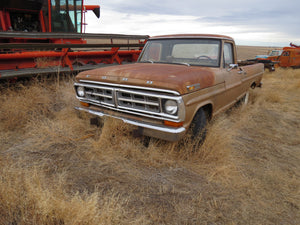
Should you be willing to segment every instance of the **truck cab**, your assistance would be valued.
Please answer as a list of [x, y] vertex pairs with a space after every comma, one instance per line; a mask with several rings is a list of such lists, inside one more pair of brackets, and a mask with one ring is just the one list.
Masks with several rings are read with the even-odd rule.
[[283, 52], [278, 59], [279, 61], [279, 66], [284, 67], [288, 67], [299, 68], [300, 66], [300, 48], [299, 46], [295, 47], [296, 46], [290, 46], [292, 47], [287, 47], [283, 48]]

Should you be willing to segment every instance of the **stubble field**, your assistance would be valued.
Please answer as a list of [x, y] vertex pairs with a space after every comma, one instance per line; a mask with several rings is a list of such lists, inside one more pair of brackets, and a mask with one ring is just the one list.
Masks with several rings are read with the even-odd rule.
[[74, 96], [72, 77], [53, 81], [32, 82], [26, 85], [2, 86], [0, 98], [0, 224], [157, 224], [300, 224], [300, 70], [278, 69], [273, 73], [265, 73], [263, 80], [263, 88], [251, 91], [248, 105], [224, 113], [213, 120], [209, 125], [208, 136], [205, 142], [197, 151], [193, 152], [188, 143], [181, 145], [152, 140], [147, 148], [141, 140], [132, 136], [132, 128], [114, 120], [106, 120], [102, 128], [90, 125], [88, 115], [77, 112], [73, 109], [78, 103]]

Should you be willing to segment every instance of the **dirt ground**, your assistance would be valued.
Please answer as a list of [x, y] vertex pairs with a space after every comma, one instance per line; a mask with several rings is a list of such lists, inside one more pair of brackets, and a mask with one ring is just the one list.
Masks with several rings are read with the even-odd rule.
[[58, 78], [54, 81], [31, 82], [30, 84], [6, 85], [1, 86], [0, 94], [0, 224], [123, 224], [285, 224], [296, 225], [300, 223], [300, 70], [280, 69], [272, 73], [265, 72], [262, 89], [251, 90], [249, 104], [221, 114], [209, 124], [207, 139], [197, 151], [191, 151], [190, 143], [180, 145], [151, 139], [149, 146], [145, 147], [140, 139], [132, 137], [132, 128], [114, 120], [106, 120], [101, 128], [90, 125], [88, 116], [73, 109], [78, 103], [75, 97], [73, 87], [73, 78]]

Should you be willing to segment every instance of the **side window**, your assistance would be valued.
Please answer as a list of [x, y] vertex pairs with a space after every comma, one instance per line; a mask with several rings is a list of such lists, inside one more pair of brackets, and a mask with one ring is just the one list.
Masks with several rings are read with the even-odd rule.
[[229, 67], [229, 65], [234, 63], [233, 52], [233, 47], [232, 43], [224, 43], [224, 67]]
[[291, 54], [287, 51], [283, 52], [282, 56], [289, 56]]

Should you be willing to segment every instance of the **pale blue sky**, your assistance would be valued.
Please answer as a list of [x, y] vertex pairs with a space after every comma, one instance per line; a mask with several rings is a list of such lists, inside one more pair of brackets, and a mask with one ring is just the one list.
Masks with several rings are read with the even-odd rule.
[[300, 45], [300, 1], [296, 0], [249, 0], [245, 1], [231, 0], [187, 0], [183, 1], [159, 0], [144, 1], [140, 0], [84, 0], [86, 4], [92, 5], [97, 4], [101, 6], [101, 18], [97, 19], [92, 13], [87, 13], [86, 18], [88, 24], [86, 30], [89, 33], [107, 33], [130, 34], [137, 34], [154, 36], [156, 35], [180, 33], [199, 33], [222, 34], [228, 35], [234, 38], [238, 44], [245, 45], [280, 46], [288, 46], [291, 41]]

